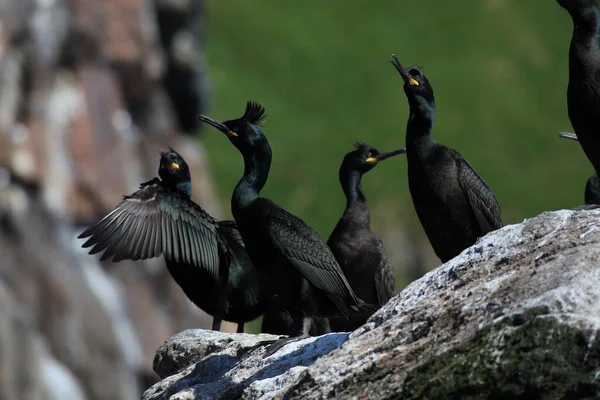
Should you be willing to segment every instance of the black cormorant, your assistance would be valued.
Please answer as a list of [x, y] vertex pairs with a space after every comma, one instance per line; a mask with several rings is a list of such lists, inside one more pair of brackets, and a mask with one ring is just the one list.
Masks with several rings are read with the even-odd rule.
[[[346, 207], [344, 213], [331, 234], [327, 242], [334, 255], [356, 295], [368, 303], [382, 305], [386, 304], [396, 291], [395, 279], [392, 266], [389, 262], [383, 243], [370, 229], [370, 218], [367, 201], [361, 190], [361, 179], [363, 174], [369, 171], [381, 161], [393, 156], [405, 153], [405, 148], [387, 153], [381, 153], [367, 144], [358, 143], [355, 150], [345, 155], [339, 170], [339, 179], [346, 198]], [[329, 322], [332, 331], [346, 332], [355, 330], [366, 322], [368, 315], [362, 316], [353, 316], [349, 320], [341, 318], [331, 318]]]
[[236, 224], [232, 221], [217, 221], [190, 199], [192, 190], [188, 165], [180, 155], [172, 150], [161, 155], [158, 178], [141, 184], [140, 189], [127, 197], [112, 211], [95, 225], [83, 232], [78, 238], [90, 237], [83, 245], [84, 249], [93, 246], [90, 255], [106, 250], [100, 260], [112, 259], [113, 263], [125, 259], [138, 260], [164, 256], [169, 273], [191, 301], [204, 311], [213, 316], [213, 330], [220, 330], [221, 319], [238, 323], [238, 332], [243, 332], [243, 324], [260, 316], [264, 310], [257, 271], [252, 264], [246, 252]]
[[457, 151], [433, 141], [432, 132], [436, 110], [433, 90], [428, 80], [417, 67], [403, 68], [396, 56], [392, 55], [391, 61], [404, 80], [404, 89], [409, 105], [409, 116], [406, 133], [406, 149], [409, 187], [417, 215], [437, 256], [445, 263], [476, 242], [477, 238], [502, 227], [500, 208], [492, 192], [484, 181]]
[[585, 153], [597, 173], [600, 173], [600, 50], [599, 46], [600, 34], [600, 13], [596, 0], [557, 0], [560, 6], [568, 11], [573, 21], [574, 27], [569, 53], [569, 79], [567, 93], [567, 103], [569, 119]]
[[[600, 205], [600, 180], [598, 177], [597, 173], [594, 173], [587, 181], [585, 188], [584, 196], [585, 204], [588, 205]], [[574, 140], [578, 140], [577, 135], [569, 132], [561, 132], [559, 135], [560, 137], [569, 139]]]
[[[270, 145], [259, 126], [264, 118], [265, 109], [256, 103], [248, 102], [245, 112], [241, 118], [222, 122], [200, 115], [200, 119], [224, 133], [243, 156], [245, 166], [243, 175], [233, 193], [231, 205], [233, 214], [251, 259], [261, 274], [261, 282], [269, 301], [282, 308], [302, 315], [302, 328], [298, 337], [307, 337], [313, 316], [329, 317], [342, 315], [347, 317], [355, 313], [371, 312], [373, 307], [365, 303], [356, 296], [329, 248], [319, 235], [302, 220], [288, 212], [270, 200], [260, 197], [260, 192], [266, 183], [270, 168], [272, 155]], [[285, 341], [270, 351], [276, 351]]]

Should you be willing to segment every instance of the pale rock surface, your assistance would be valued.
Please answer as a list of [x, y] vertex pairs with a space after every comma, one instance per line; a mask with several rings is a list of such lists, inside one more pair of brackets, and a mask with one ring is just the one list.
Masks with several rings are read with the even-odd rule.
[[197, 331], [187, 331], [176, 335], [160, 348], [155, 359], [155, 369], [164, 379], [145, 392], [144, 400], [221, 399], [311, 399], [334, 398], [387, 399], [455, 399], [484, 398], [507, 399], [600, 398], [600, 210], [550, 212], [489, 234], [455, 258], [412, 283], [371, 318], [365, 326], [350, 334], [337, 333], [308, 339], [288, 345], [270, 357], [265, 357], [265, 346], [257, 345], [264, 337]]

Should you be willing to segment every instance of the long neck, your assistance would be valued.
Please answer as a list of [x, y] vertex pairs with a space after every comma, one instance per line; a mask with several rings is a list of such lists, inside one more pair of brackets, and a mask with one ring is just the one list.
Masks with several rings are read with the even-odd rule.
[[361, 190], [361, 180], [362, 174], [356, 170], [348, 169], [342, 166], [339, 173], [339, 177], [342, 188], [346, 198], [346, 207], [342, 219], [348, 218], [355, 223], [361, 223], [369, 225], [370, 221], [367, 204], [367, 201]]
[[600, 63], [600, 52], [598, 48], [598, 44], [600, 23], [600, 13], [597, 6], [593, 4], [571, 15], [574, 23], [574, 28], [570, 51], [570, 57], [572, 73], [579, 73], [579, 67], [592, 67], [597, 68]]
[[176, 184], [175, 187], [181, 192], [185, 194], [189, 197], [191, 197], [192, 193], [192, 186], [190, 181], [184, 181]]
[[416, 106], [410, 103], [410, 112], [407, 126], [406, 137], [407, 153], [417, 150], [422, 150], [435, 143], [432, 136], [432, 130], [435, 118], [435, 109], [429, 108], [425, 108], [422, 106]]
[[176, 181], [168, 178], [163, 177], [163, 181], [165, 186], [170, 189], [178, 191], [190, 197], [191, 197], [192, 193], [192, 186], [190, 180], [185, 180], [181, 181], [181, 180]]
[[271, 149], [265, 137], [249, 151], [243, 153], [244, 163], [245, 167], [243, 176], [238, 183], [234, 191], [232, 200], [234, 204], [240, 207], [244, 207], [259, 197], [260, 192], [266, 183], [270, 169], [272, 154]]
[[346, 198], [347, 204], [347, 208], [361, 202], [367, 202], [361, 190], [361, 175], [358, 171], [345, 168], [343, 165], [339, 172], [339, 179], [344, 193]]

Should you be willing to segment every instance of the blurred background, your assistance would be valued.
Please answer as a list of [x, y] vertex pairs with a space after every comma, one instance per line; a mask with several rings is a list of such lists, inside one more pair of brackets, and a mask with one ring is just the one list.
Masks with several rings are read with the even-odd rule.
[[[100, 263], [97, 256], [88, 256], [75, 236], [110, 210], [140, 183], [157, 176], [158, 150], [171, 146], [185, 157], [192, 168], [194, 199], [216, 218], [231, 218], [228, 199], [243, 170], [242, 158], [225, 137], [210, 127], [199, 126], [195, 118], [200, 111], [221, 120], [240, 117], [249, 98], [265, 105], [269, 116], [264, 130], [274, 151], [270, 177], [263, 194], [303, 219], [327, 239], [346, 205], [338, 181], [338, 167], [355, 141], [364, 141], [384, 152], [403, 147], [408, 108], [400, 78], [388, 60], [392, 52], [406, 65], [422, 65], [435, 90], [438, 113], [434, 133], [436, 140], [460, 151], [492, 188], [502, 208], [505, 224], [516, 223], [547, 210], [575, 207], [583, 202], [584, 183], [593, 171], [577, 143], [558, 139], [558, 131], [571, 129], [566, 112], [567, 58], [572, 22], [555, 1], [483, 0], [403, 2], [323, 1], [314, 0], [231, 2], [215, 0], [8, 0], [0, 3], [0, 399], [133, 399], [157, 379], [151, 367], [155, 349], [172, 334], [188, 328], [209, 328], [211, 319], [194, 307], [170, 278], [162, 261]], [[398, 290], [439, 264], [416, 218], [408, 190], [405, 158], [399, 157], [383, 163], [363, 178], [363, 189], [370, 206], [373, 230], [382, 237], [396, 270]], [[259, 325], [254, 322], [247, 330], [255, 333]]]

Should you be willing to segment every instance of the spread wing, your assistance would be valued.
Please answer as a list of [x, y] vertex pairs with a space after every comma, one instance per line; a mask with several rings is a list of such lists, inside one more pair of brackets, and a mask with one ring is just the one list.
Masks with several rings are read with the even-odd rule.
[[468, 200], [481, 230], [482, 236], [491, 231], [501, 228], [503, 225], [500, 213], [500, 208], [495, 197], [489, 187], [464, 158], [457, 159], [458, 177], [461, 188]]
[[219, 275], [219, 259], [215, 220], [185, 195], [164, 188], [160, 180], [156, 179], [142, 185], [141, 189], [129, 196], [125, 196], [123, 201], [112, 211], [95, 225], [83, 232], [78, 238], [90, 238], [81, 246], [85, 248], [92, 247], [90, 255], [106, 250], [101, 258], [103, 260], [113, 257], [113, 263], [126, 259], [137, 260], [163, 256], [168, 260], [184, 263], [207, 269], [217, 280]]
[[378, 240], [378, 249], [383, 256], [381, 260], [382, 268], [374, 275], [375, 287], [378, 299], [378, 304], [381, 306], [386, 304], [396, 293], [396, 286], [395, 277], [392, 266], [389, 261], [381, 240]]
[[331, 251], [317, 233], [309, 227], [300, 219], [280, 208], [275, 206], [267, 219], [267, 228], [272, 241], [282, 253], [312, 285], [324, 291], [328, 296], [343, 312], [347, 312], [347, 306], [345, 302], [349, 299], [353, 299], [355, 303], [358, 301]]

